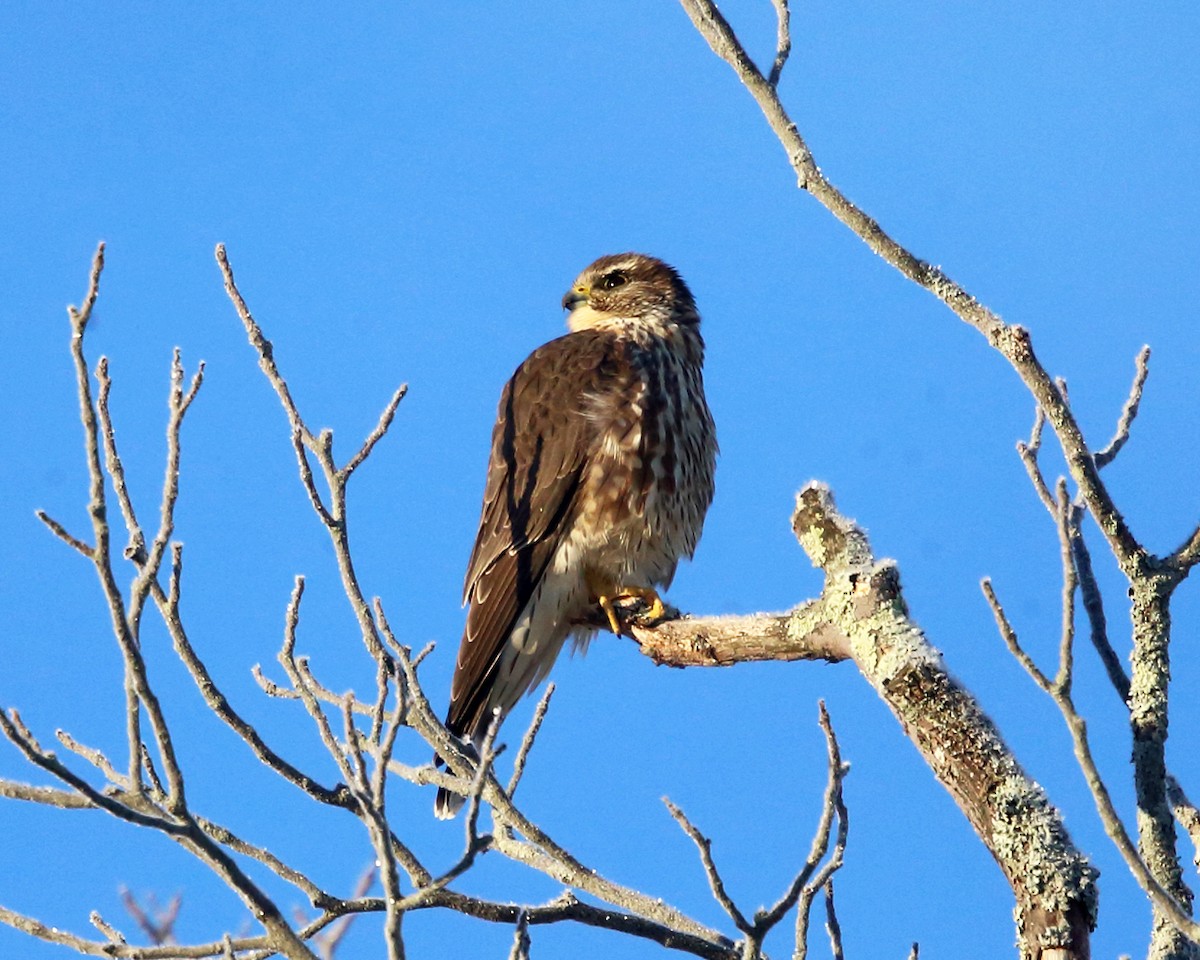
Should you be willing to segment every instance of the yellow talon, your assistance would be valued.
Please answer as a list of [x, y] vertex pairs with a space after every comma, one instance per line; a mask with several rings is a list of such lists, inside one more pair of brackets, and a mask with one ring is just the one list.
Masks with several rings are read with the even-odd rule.
[[613, 633], [618, 636], [622, 636], [622, 630], [614, 603], [610, 597], [604, 596], [599, 596], [598, 602], [608, 619], [610, 627]]
[[665, 617], [666, 609], [664, 604], [660, 597], [659, 598], [656, 593], [649, 609], [643, 616], [652, 621], [656, 621]]
[[595, 573], [589, 572], [587, 576], [588, 587], [605, 614], [612, 632], [619, 636], [626, 635], [616, 604], [628, 600], [636, 599], [646, 603], [647, 607], [639, 619], [654, 621], [664, 618], [666, 611], [665, 605], [654, 587], [626, 586], [619, 586], [608, 581]]

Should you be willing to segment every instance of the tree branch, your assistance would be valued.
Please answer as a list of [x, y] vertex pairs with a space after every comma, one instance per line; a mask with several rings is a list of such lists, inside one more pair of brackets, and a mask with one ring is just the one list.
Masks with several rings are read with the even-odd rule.
[[[950, 792], [1007, 877], [1017, 899], [1018, 933], [1023, 957], [1035, 957], [1039, 951], [1058, 947], [1079, 958], [1088, 956], [1088, 934], [1096, 919], [1095, 871], [1071, 842], [1058, 813], [1023, 770], [995, 727], [966, 689], [957, 682], [907, 612], [895, 564], [875, 561], [865, 532], [838, 512], [828, 488], [812, 482], [799, 493], [792, 527], [813, 563], [826, 573], [823, 595], [796, 608], [802, 623], [818, 631], [821, 646], [834, 636], [893, 712], [940, 782]], [[786, 642], [803, 645], [807, 636], [795, 623]], [[636, 631], [644, 650], [647, 636], [664, 627]], [[671, 628], [678, 632], [694, 621], [681, 621]]]
[[1018, 326], [1008, 325], [939, 268], [920, 259], [886, 233], [878, 223], [843, 195], [822, 173], [806, 143], [779, 98], [778, 91], [758, 69], [712, 0], [679, 0], [690, 19], [718, 57], [726, 61], [755, 100], [783, 148], [798, 179], [797, 183], [869, 246], [871, 250], [907, 278], [941, 299], [958, 317], [978, 331], [1009, 361], [1044, 411], [1061, 444], [1071, 474], [1126, 575], [1143, 573], [1151, 566], [1150, 557], [1134, 537], [1101, 480], [1098, 468], [1066, 400], [1035, 356], [1029, 332]]

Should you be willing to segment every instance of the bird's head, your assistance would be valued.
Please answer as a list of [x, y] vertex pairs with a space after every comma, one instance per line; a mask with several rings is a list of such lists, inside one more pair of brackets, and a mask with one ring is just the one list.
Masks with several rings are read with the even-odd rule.
[[693, 296], [676, 270], [661, 260], [638, 253], [625, 253], [600, 257], [580, 274], [562, 300], [563, 308], [569, 311], [568, 328], [574, 332], [590, 329], [611, 329], [619, 332], [645, 328], [660, 335], [669, 335], [681, 328], [695, 328], [700, 324]]

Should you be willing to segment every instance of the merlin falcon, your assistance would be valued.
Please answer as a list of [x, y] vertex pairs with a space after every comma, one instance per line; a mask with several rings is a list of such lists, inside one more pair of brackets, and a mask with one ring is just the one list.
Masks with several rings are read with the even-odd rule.
[[[704, 347], [694, 298], [678, 272], [661, 261], [639, 253], [604, 256], [583, 270], [563, 299], [569, 333], [538, 348], [521, 364], [503, 389], [494, 430], [479, 528], [465, 578], [466, 624], [457, 659], [446, 726], [478, 752], [494, 714], [504, 717], [516, 702], [546, 677], [568, 636], [582, 649], [595, 631], [587, 622], [599, 610], [615, 634], [624, 630], [622, 603], [636, 598], [646, 602], [650, 618], [664, 613], [657, 589], [670, 586], [680, 556], [692, 558], [713, 493], [717, 441], [702, 385]], [[463, 798], [440, 789], [435, 810], [443, 818], [454, 816]]]

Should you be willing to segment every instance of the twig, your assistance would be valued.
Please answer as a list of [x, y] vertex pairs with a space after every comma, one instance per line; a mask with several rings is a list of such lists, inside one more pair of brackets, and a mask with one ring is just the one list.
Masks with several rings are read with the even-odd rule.
[[981, 582], [981, 588], [990, 606], [999, 631], [1008, 649], [1035, 682], [1047, 693], [1053, 695], [1055, 685], [1041, 670], [1021, 646], [1017, 635], [995, 593], [990, 578], [984, 578]]
[[[227, 292], [242, 322], [247, 335], [259, 358], [259, 364], [278, 396], [288, 419], [303, 484], [332, 542], [344, 591], [356, 618], [364, 644], [375, 661], [382, 664], [385, 657], [378, 629], [371, 615], [371, 609], [358, 581], [350, 551], [346, 507], [346, 490], [349, 479], [390, 427], [397, 407], [405, 392], [404, 386], [398, 389], [385, 408], [376, 427], [346, 467], [338, 468], [334, 460], [332, 431], [326, 430], [315, 436], [306, 424], [274, 359], [272, 345], [252, 315], [236, 284], [224, 245], [218, 244], [216, 254]], [[311, 452], [319, 464], [329, 492], [329, 501], [327, 506], [316, 489], [306, 450]]]
[[[1013, 647], [1017, 637], [1000, 612], [996, 619], [1006, 643], [1038, 683], [1051, 697], [1060, 709], [1072, 738], [1076, 759], [1084, 775], [1103, 826], [1133, 875], [1156, 908], [1164, 913], [1179, 930], [1192, 939], [1200, 937], [1200, 928], [1151, 873], [1129, 836], [1118, 814], [1092, 755], [1085, 722], [1074, 707], [1069, 690], [1058, 688], [1044, 677], [1039, 680], [1036, 666], [1030, 669], [1018, 643]], [[988, 602], [995, 600], [992, 593]]]
[[1151, 353], [1149, 345], [1145, 345], [1141, 349], [1135, 361], [1135, 376], [1128, 396], [1123, 407], [1114, 436], [1105, 447], [1095, 454], [1096, 468], [1104, 468], [1114, 459], [1129, 437], [1132, 424], [1137, 414], [1148, 373], [1148, 361]]
[[528, 757], [546, 714], [551, 699], [555, 690], [555, 685], [552, 681], [546, 687], [545, 691], [539, 701], [529, 725], [523, 737], [514, 761], [512, 774], [506, 788], [507, 795], [512, 798], [523, 775]]
[[788, 4], [788, 0], [771, 0], [776, 12], [777, 22], [777, 30], [776, 53], [768, 78], [768, 82], [772, 88], [777, 86], [791, 50], [790, 15]]
[[1056, 510], [1054, 498], [1042, 474], [1038, 461], [1045, 422], [1045, 413], [1039, 404], [1035, 409], [1035, 419], [1028, 442], [1017, 441], [1016, 449], [1039, 498], [1047, 509], [1053, 514]]
[[754, 98], [787, 155], [801, 189], [806, 190], [883, 259], [910, 280], [937, 296], [961, 319], [985, 337], [991, 346], [1008, 360], [1043, 409], [1062, 446], [1070, 472], [1124, 572], [1132, 576], [1148, 572], [1152, 559], [1133, 535], [1100, 478], [1098, 468], [1067, 401], [1035, 356], [1031, 338], [1026, 330], [1006, 323], [937, 267], [920, 259], [882, 230], [881, 225], [855, 205], [824, 176], [805, 141], [780, 100], [777, 88], [764, 77], [712, 0], [681, 0], [682, 7], [717, 56], [726, 62]]
[[514, 933], [514, 941], [508, 960], [529, 960], [531, 943], [528, 927], [528, 916], [523, 909], [518, 915]]
[[100, 357], [95, 374], [99, 387], [97, 408], [106, 455], [106, 465], [130, 538], [129, 543], [125, 550], [125, 556], [140, 566], [145, 560], [145, 538], [136, 517], [136, 512], [127, 485], [123, 463], [117, 452], [114, 427], [110, 412], [109, 401], [112, 386], [107, 357]]
[[844, 960], [844, 955], [841, 934], [841, 928], [836, 913], [834, 901], [834, 891], [833, 880], [831, 879], [824, 884], [826, 915], [826, 929], [830, 940], [832, 957], [836, 960]]
[[359, 450], [342, 469], [341, 473], [347, 478], [368, 458], [375, 446], [383, 437], [391, 425], [400, 403], [407, 393], [408, 388], [405, 383], [397, 389], [385, 407], [375, 427], [365, 440]]
[[94, 560], [94, 549], [88, 544], [72, 535], [59, 523], [42, 510], [36, 510], [35, 514], [54, 534], [82, 555], [90, 560]]
[[[641, 892], [615, 883], [581, 862], [553, 840], [516, 808], [493, 773], [489, 771], [481, 797], [491, 806], [497, 827], [492, 845], [511, 859], [529, 865], [553, 878], [630, 912], [636, 913], [655, 924], [673, 930], [678, 934], [723, 950], [730, 945], [727, 938], [695, 921], [674, 908]], [[411, 658], [396, 640], [381, 605], [377, 599], [375, 609], [381, 632], [397, 657], [408, 685], [411, 724], [459, 777], [472, 776], [477, 768], [441, 722], [419, 685]], [[425, 781], [461, 790], [461, 786], [429, 768], [420, 774]], [[526, 838], [527, 843], [511, 838], [510, 832]]]
[[108, 759], [100, 750], [88, 747], [79, 743], [66, 731], [58, 730], [56, 736], [60, 743], [69, 750], [86, 760], [94, 766], [113, 784], [127, 790], [129, 786], [128, 779], [118, 773]]
[[89, 920], [111, 943], [122, 945], [127, 943], [125, 936], [112, 926], [105, 921], [98, 911], [92, 911], [89, 915]]
[[[811, 845], [808, 857], [786, 894], [769, 911], [760, 911], [756, 918], [756, 925], [764, 936], [793, 905], [797, 905], [795, 956], [802, 959], [805, 955], [808, 924], [812, 901], [816, 894], [843, 864], [849, 825], [848, 811], [842, 795], [842, 782], [849, 769], [842, 761], [839, 746], [824, 701], [819, 701], [819, 723], [826, 738], [829, 771], [820, 820]], [[832, 821], [836, 816], [838, 824], [833, 850], [824, 864], [820, 866], [828, 851]]]
[[179, 612], [179, 597], [176, 590], [170, 597], [155, 583], [151, 591], [172, 639], [175, 651], [187, 668], [208, 707], [251, 748], [258, 759], [285, 779], [322, 803], [347, 809], [352, 808], [353, 802], [344, 788], [330, 788], [323, 785], [288, 762], [268, 746], [256, 729], [235, 710], [215, 682], [206, 666], [196, 653], [191, 643]]
[[664, 796], [663, 800], [672, 816], [697, 847], [710, 888], [716, 900], [730, 917], [740, 931], [748, 935], [753, 933], [754, 929], [728, 894], [723, 881], [712, 857], [711, 841], [694, 826], [679, 807]]
[[1164, 565], [1178, 572], [1180, 576], [1186, 575], [1189, 570], [1200, 560], [1200, 525], [1198, 525], [1180, 547], [1164, 560]]
[[65, 809], [94, 809], [95, 805], [90, 800], [73, 792], [32, 785], [0, 778], [0, 797], [28, 802]]
[[1073, 532], [1071, 528], [1072, 508], [1065, 479], [1060, 478], [1056, 486], [1057, 504], [1057, 529], [1060, 547], [1060, 559], [1062, 574], [1061, 609], [1061, 630], [1059, 652], [1059, 664], [1054, 683], [1058, 695], [1069, 697], [1073, 678], [1073, 655], [1075, 623], [1075, 598], [1078, 582], [1073, 556], [1072, 544]]
[[1120, 696], [1122, 703], [1128, 706], [1129, 688], [1129, 679], [1118, 655], [1112, 646], [1107, 633], [1107, 621], [1102, 598], [1092, 565], [1090, 553], [1077, 521], [1075, 521], [1073, 531], [1072, 550], [1076, 573], [1079, 581], [1082, 602], [1090, 625], [1090, 639], [1105, 668], [1111, 683]]

